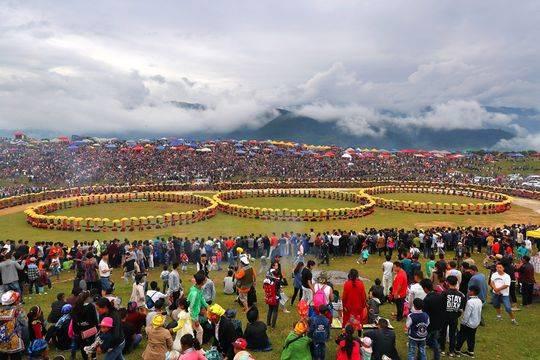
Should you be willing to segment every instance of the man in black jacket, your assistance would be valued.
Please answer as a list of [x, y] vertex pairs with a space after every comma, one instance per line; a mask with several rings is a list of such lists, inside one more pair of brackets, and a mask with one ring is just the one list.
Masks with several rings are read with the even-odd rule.
[[426, 345], [432, 349], [434, 354], [434, 360], [440, 360], [440, 356], [439, 333], [443, 325], [443, 319], [445, 315], [445, 305], [443, 296], [433, 291], [433, 285], [431, 280], [427, 279], [424, 279], [419, 282], [426, 294], [424, 301], [424, 311], [429, 315], [430, 321], [428, 328], [428, 335], [426, 339]]
[[398, 353], [396, 349], [396, 337], [394, 331], [388, 328], [389, 324], [387, 319], [380, 318], [378, 322], [378, 329], [374, 330], [367, 330], [364, 335], [372, 339], [372, 350], [373, 348], [372, 359], [375, 360], [381, 360], [383, 355], [387, 356], [393, 360], [399, 360], [400, 358]]
[[57, 296], [57, 300], [52, 303], [51, 306], [51, 311], [47, 319], [48, 323], [53, 325], [59, 320], [62, 315], [61, 311], [64, 304], [65, 305], [66, 304], [65, 299], [65, 294], [63, 293], [58, 293]]
[[208, 318], [210, 321], [215, 326], [214, 343], [220, 353], [229, 360], [231, 360], [235, 357], [233, 343], [238, 337], [237, 333], [233, 324], [225, 315], [225, 310], [219, 304], [213, 303], [208, 309]]

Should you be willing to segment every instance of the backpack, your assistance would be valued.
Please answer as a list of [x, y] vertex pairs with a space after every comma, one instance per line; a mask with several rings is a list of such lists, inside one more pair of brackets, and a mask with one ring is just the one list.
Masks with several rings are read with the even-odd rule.
[[319, 319], [316, 317], [312, 318], [313, 323], [314, 327], [312, 334], [312, 339], [313, 343], [325, 343], [327, 340], [327, 331], [329, 324], [328, 325], [328, 320], [322, 315], [323, 318]]
[[276, 287], [274, 282], [266, 282], [263, 284], [263, 288], [265, 295], [265, 303], [271, 306], [274, 306], [278, 304], [278, 300], [277, 296]]
[[4, 309], [0, 310], [0, 353], [8, 354], [12, 353], [16, 353], [24, 350], [24, 344], [20, 334], [20, 330], [17, 325], [17, 320], [20, 310], [17, 308], [12, 308], [10, 309]]
[[207, 351], [205, 352], [205, 356], [207, 360], [222, 360], [222, 356], [219, 352], [216, 347], [212, 347]]
[[324, 291], [327, 285], [322, 285], [315, 293], [313, 299], [313, 304], [316, 309], [321, 305], [327, 305], [326, 299], [326, 295]]

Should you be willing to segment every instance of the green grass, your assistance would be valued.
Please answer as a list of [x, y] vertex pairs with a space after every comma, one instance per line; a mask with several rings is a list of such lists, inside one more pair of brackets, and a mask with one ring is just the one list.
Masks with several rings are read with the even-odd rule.
[[74, 240], [110, 239], [115, 237], [123, 239], [142, 240], [162, 235], [188, 236], [193, 237], [240, 235], [252, 233], [263, 233], [291, 231], [306, 232], [312, 227], [316, 231], [323, 231], [335, 229], [354, 229], [358, 230], [368, 227], [382, 228], [387, 227], [394, 227], [410, 229], [416, 227], [425, 228], [429, 226], [475, 226], [479, 225], [488, 226], [517, 223], [540, 223], [540, 215], [527, 208], [515, 206], [510, 210], [502, 214], [484, 215], [462, 215], [422, 214], [377, 208], [374, 214], [358, 219], [342, 220], [319, 222], [286, 222], [239, 218], [228, 214], [218, 213], [215, 217], [203, 222], [160, 229], [154, 229], [145, 231], [123, 232], [114, 233], [72, 232], [36, 229], [27, 224], [24, 216], [21, 212], [0, 216], [0, 239], [25, 239], [31, 242], [40, 241], [61, 241], [69, 244]]
[[511, 159], [499, 160], [493, 163], [482, 164], [482, 166], [456, 169], [468, 173], [472, 173], [481, 176], [490, 176], [495, 177], [499, 175], [505, 175], [518, 173], [522, 175], [532, 175], [540, 173], [540, 158], [529, 158], [525, 159]]
[[257, 198], [245, 198], [229, 200], [230, 203], [254, 207], [280, 209], [286, 208], [291, 209], [323, 209], [332, 208], [353, 207], [357, 205], [353, 202], [329, 199], [322, 199], [298, 197], [261, 197]]
[[452, 195], [439, 194], [419, 193], [386, 193], [374, 195], [386, 199], [400, 200], [409, 201], [428, 202], [455, 203], [473, 203], [473, 204], [485, 202], [488, 200], [477, 199], [464, 196]]
[[[476, 343], [476, 358], [482, 360], [505, 359], [537, 359], [540, 352], [540, 345], [535, 334], [540, 320], [540, 305], [536, 304], [529, 308], [516, 313], [516, 317], [521, 325], [516, 327], [511, 325], [508, 317], [504, 315], [502, 322], [496, 322], [494, 309], [487, 303], [483, 312], [486, 323], [486, 327], [480, 327], [477, 332]], [[254, 353], [256, 360], [278, 359], [285, 338], [298, 317], [296, 311], [288, 306], [292, 313], [286, 314], [280, 311], [276, 329], [268, 331], [274, 350], [268, 353]], [[347, 257], [331, 260], [329, 269], [335, 269], [347, 272], [352, 267], [357, 268], [361, 276], [372, 280], [365, 283], [366, 291], [371, 286], [374, 279], [382, 275], [380, 268], [383, 259], [373, 254], [366, 265], [356, 265], [356, 257]], [[50, 309], [50, 305], [58, 292], [71, 292], [71, 281], [54, 284], [53, 290], [48, 291], [47, 295], [35, 296], [27, 302], [26, 309], [35, 304], [41, 305], [47, 315]], [[225, 271], [210, 273], [212, 278], [216, 284], [217, 296], [217, 303], [226, 308], [240, 309], [234, 301], [234, 297], [222, 294], [223, 287], [222, 282]], [[129, 299], [131, 291], [131, 285], [124, 282], [120, 277], [119, 269], [113, 273], [113, 278], [116, 284], [116, 294], [123, 299], [122, 304], [125, 305]], [[397, 347], [402, 358], [406, 358], [406, 336], [403, 330], [403, 323], [398, 323], [391, 321], [395, 328], [397, 336]], [[262, 275], [258, 275], [257, 290], [261, 320], [266, 321], [267, 307], [263, 302]], [[338, 334], [339, 330], [332, 330], [331, 339], [328, 344], [327, 359], [335, 359], [335, 345], [333, 341]], [[195, 271], [195, 267], [191, 265], [187, 272], [181, 275], [186, 292], [190, 286], [190, 277]], [[383, 305], [380, 310], [383, 316], [388, 317], [396, 308], [392, 305]], [[283, 272], [289, 277], [292, 269], [289, 260], [283, 260]], [[139, 359], [144, 348], [144, 342], [141, 348], [127, 356], [128, 359]], [[158, 281], [160, 269], [156, 269], [150, 272], [149, 281], [154, 280]], [[246, 317], [240, 310], [237, 317], [241, 320], [244, 328], [246, 324]], [[285, 288], [286, 294], [291, 298], [293, 290], [291, 285]], [[73, 274], [70, 272], [62, 274], [62, 279], [69, 279]], [[482, 256], [475, 255], [476, 262], [481, 263]], [[338, 290], [342, 293], [342, 286], [335, 286]], [[433, 358], [430, 351], [427, 358]], [[259, 269], [258, 262], [254, 268]]]
[[162, 215], [169, 212], [178, 212], [194, 210], [200, 208], [200, 206], [193, 204], [187, 204], [171, 202], [127, 202], [123, 203], [110, 203], [93, 205], [76, 208], [64, 209], [50, 214], [58, 215], [82, 217], [106, 217], [111, 219], [123, 217], [133, 217]]

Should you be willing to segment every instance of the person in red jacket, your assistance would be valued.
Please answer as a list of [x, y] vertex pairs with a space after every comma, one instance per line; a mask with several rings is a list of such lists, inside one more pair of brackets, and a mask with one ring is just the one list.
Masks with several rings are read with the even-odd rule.
[[359, 275], [357, 269], [351, 269], [348, 275], [348, 279], [344, 285], [342, 298], [343, 310], [343, 327], [350, 323], [355, 326], [356, 330], [360, 330], [360, 325], [367, 323], [367, 308], [365, 287], [363, 282], [359, 279]]
[[392, 288], [392, 296], [393, 300], [396, 305], [396, 311], [397, 309], [396, 318], [397, 321], [401, 321], [403, 318], [403, 311], [404, 303], [407, 292], [407, 285], [408, 285], [406, 272], [402, 268], [401, 262], [397, 261], [394, 262], [393, 271], [395, 275]]

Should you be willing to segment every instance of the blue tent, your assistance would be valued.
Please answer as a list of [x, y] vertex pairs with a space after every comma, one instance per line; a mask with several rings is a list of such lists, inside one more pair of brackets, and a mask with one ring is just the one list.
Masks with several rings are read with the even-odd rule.
[[113, 144], [108, 144], [104, 146], [108, 149], [116, 149], [117, 147], [117, 145]]
[[79, 147], [75, 145], [70, 145], [68, 148], [68, 150], [72, 151], [76, 151]]
[[165, 149], [166, 148], [162, 145], [160, 145], [155, 148], [160, 151], [161, 151]]
[[514, 158], [520, 158], [524, 157], [524, 155], [520, 153], [511, 153], [507, 155]]

